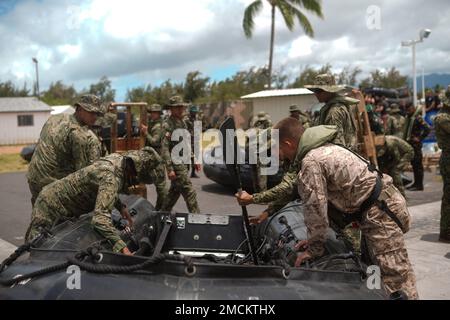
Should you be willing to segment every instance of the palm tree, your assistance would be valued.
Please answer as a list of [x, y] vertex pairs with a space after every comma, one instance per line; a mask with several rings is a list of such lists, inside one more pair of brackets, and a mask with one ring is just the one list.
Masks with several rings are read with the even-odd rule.
[[[275, 31], [275, 12], [277, 8], [284, 19], [286, 25], [289, 30], [293, 31], [295, 24], [295, 20], [297, 19], [300, 25], [306, 34], [311, 37], [315, 35], [311, 24], [301, 9], [311, 12], [317, 16], [323, 19], [321, 4], [321, 0], [266, 0], [271, 7], [271, 31], [270, 48], [268, 78], [268, 87], [271, 88], [272, 67]], [[263, 7], [263, 0], [256, 0], [249, 5], [245, 10], [243, 22], [243, 26], [244, 32], [247, 38], [251, 38], [254, 27], [254, 17], [260, 12]]]

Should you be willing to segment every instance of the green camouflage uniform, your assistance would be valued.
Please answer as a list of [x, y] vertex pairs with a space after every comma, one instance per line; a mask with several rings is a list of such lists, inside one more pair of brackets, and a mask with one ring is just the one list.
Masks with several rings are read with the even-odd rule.
[[39, 195], [33, 209], [31, 222], [25, 237], [26, 241], [30, 241], [40, 233], [41, 229], [50, 229], [56, 224], [72, 218], [77, 218], [81, 215], [93, 211], [92, 227], [109, 241], [115, 252], [119, 252], [126, 246], [113, 226], [111, 219], [111, 211], [114, 207], [118, 210], [122, 210], [122, 205], [118, 197], [119, 193], [127, 193], [129, 186], [124, 170], [124, 156], [130, 157], [133, 161], [137, 171], [137, 181], [150, 183], [149, 171], [155, 169], [162, 161], [158, 154], [151, 148], [146, 148], [141, 151], [131, 151], [121, 155], [116, 153], [100, 159], [90, 165], [46, 186]]
[[444, 106], [434, 120], [437, 141], [439, 146], [442, 150], [440, 161], [440, 171], [443, 181], [443, 195], [441, 207], [440, 234], [440, 238], [445, 240], [450, 241], [450, 102], [448, 98], [444, 98], [443, 101]]
[[390, 135], [395, 136], [401, 139], [404, 137], [405, 123], [406, 122], [405, 117], [400, 114], [400, 109], [398, 105], [393, 105], [390, 114], [388, 115], [385, 133], [387, 134], [385, 135]]
[[[420, 112], [419, 108], [413, 115], [406, 118], [406, 123], [405, 140], [413, 147], [414, 151], [414, 157], [411, 163], [413, 168], [414, 174], [414, 182], [413, 186], [423, 189], [424, 170], [422, 160], [423, 157], [422, 152], [422, 142], [429, 134], [431, 130], [430, 127], [423, 118]], [[417, 138], [419, 140], [414, 142], [413, 138]]]
[[191, 177], [198, 177], [196, 176], [194, 163], [195, 165], [194, 148], [195, 141], [194, 128], [195, 122], [198, 121], [198, 107], [196, 106], [191, 106], [189, 111], [190, 111], [189, 115], [185, 115], [184, 121], [189, 132], [191, 136], [191, 166], [190, 164]]
[[[150, 172], [153, 179], [157, 194], [157, 201], [155, 207], [157, 211], [161, 210], [163, 208], [168, 196], [165, 177], [165, 167], [163, 163], [162, 163]], [[148, 120], [148, 132], [146, 138], [146, 145], [151, 147], [159, 154], [161, 154], [162, 146], [162, 140], [164, 136], [163, 127], [163, 122], [161, 118], [157, 120]]]
[[[163, 128], [164, 136], [162, 142], [162, 157], [165, 163], [166, 169], [168, 173], [174, 171], [176, 175], [176, 179], [172, 182], [168, 194], [168, 198], [166, 204], [163, 208], [163, 211], [171, 211], [178, 200], [181, 194], [185, 201], [189, 212], [194, 213], [200, 213], [200, 211], [197, 200], [196, 193], [188, 176], [188, 165], [184, 164], [175, 164], [172, 159], [171, 156], [172, 149], [180, 142], [171, 140], [172, 133], [177, 129], [187, 129], [186, 123], [183, 121], [170, 116], [163, 124]], [[181, 98], [177, 97], [172, 97], [173, 103], [172, 105], [182, 105]]]
[[407, 142], [402, 139], [395, 136], [386, 135], [385, 138], [385, 144], [382, 146], [377, 146], [377, 158], [379, 167], [382, 172], [388, 174], [393, 178], [393, 183], [399, 190], [405, 197], [405, 189], [402, 181], [401, 174], [406, 165], [411, 161], [414, 156], [414, 150]]
[[[43, 187], [72, 173], [80, 169], [89, 165], [94, 161], [100, 158], [102, 151], [101, 142], [91, 130], [86, 126], [81, 125], [74, 115], [61, 114], [50, 117], [42, 128], [37, 146], [29, 166], [27, 177], [29, 186], [32, 196], [31, 201], [33, 205], [39, 193]], [[100, 102], [97, 97], [89, 95], [83, 96], [77, 104], [84, 106], [83, 101], [95, 104]], [[93, 112], [102, 112], [94, 104]]]

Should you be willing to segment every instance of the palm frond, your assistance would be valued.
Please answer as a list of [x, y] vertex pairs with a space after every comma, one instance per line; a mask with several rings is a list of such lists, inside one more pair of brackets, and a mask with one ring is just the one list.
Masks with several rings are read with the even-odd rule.
[[278, 1], [277, 6], [280, 11], [283, 18], [288, 29], [291, 31], [293, 30], [295, 25], [295, 21], [294, 19], [295, 17], [293, 9], [294, 8], [292, 5], [285, 1]]
[[291, 3], [295, 6], [295, 5], [301, 8], [304, 8], [317, 16], [321, 18], [323, 18], [322, 7], [321, 0], [286, 0]]
[[311, 37], [314, 37], [314, 31], [312, 26], [308, 19], [300, 10], [295, 7], [291, 7], [293, 11], [293, 14], [296, 16], [299, 23], [303, 30], [304, 30], [305, 34]]
[[244, 33], [247, 38], [250, 38], [252, 35], [254, 27], [254, 19], [256, 15], [260, 12], [263, 6], [263, 4], [261, 0], [257, 0], [252, 3], [245, 9], [243, 21], [243, 25]]

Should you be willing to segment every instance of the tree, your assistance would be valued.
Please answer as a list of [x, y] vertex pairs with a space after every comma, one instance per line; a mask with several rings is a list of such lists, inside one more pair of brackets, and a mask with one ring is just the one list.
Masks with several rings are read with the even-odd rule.
[[11, 81], [6, 81], [8, 82], [0, 82], [0, 97], [26, 97], [29, 95], [29, 91], [27, 88], [26, 81], [22, 89], [17, 88]]
[[[301, 9], [305, 9], [310, 12], [323, 19], [323, 16], [321, 6], [321, 0], [266, 0], [271, 7], [271, 30], [268, 75], [268, 87], [271, 88], [272, 82], [272, 73], [273, 55], [275, 35], [275, 13], [277, 8], [279, 10], [284, 20], [287, 27], [290, 31], [293, 31], [295, 24], [295, 20], [297, 19], [305, 34], [311, 37], [315, 35], [311, 24]], [[257, 0], [253, 2], [245, 9], [243, 21], [243, 26], [244, 32], [247, 38], [251, 38], [253, 33], [255, 16], [263, 9], [263, 0]]]
[[51, 83], [48, 90], [44, 92], [43, 91], [42, 100], [49, 105], [53, 106], [54, 105], [72, 105], [76, 101], [77, 93], [74, 87], [63, 84], [62, 80], [60, 80], [55, 83]]
[[194, 71], [187, 74], [183, 89], [185, 101], [194, 102], [199, 98], [205, 96], [206, 92], [206, 88], [209, 81], [209, 77], [202, 78], [200, 71]]
[[389, 88], [393, 89], [402, 87], [407, 86], [407, 76], [401, 75], [399, 71], [394, 67], [393, 67], [386, 72], [384, 72], [378, 69], [372, 72], [370, 77], [363, 80], [360, 84], [360, 88], [366, 88], [372, 86], [376, 87]]
[[110, 102], [114, 101], [115, 97], [115, 89], [111, 89], [111, 82], [106, 76], [102, 76], [98, 83], [92, 84], [91, 83], [90, 88], [88, 92], [89, 94], [93, 94], [99, 97], [100, 97], [103, 102]]
[[357, 67], [346, 66], [336, 77], [337, 84], [355, 86], [357, 81], [356, 79], [357, 77], [362, 71], [359, 67], [355, 66]]
[[320, 74], [331, 73], [332, 66], [328, 63], [327, 64], [323, 66], [318, 69], [314, 69], [313, 67], [309, 66], [305, 66], [304, 68], [299, 75], [290, 86], [290, 87], [295, 88], [300, 88], [305, 86], [306, 85], [314, 83], [316, 76]]

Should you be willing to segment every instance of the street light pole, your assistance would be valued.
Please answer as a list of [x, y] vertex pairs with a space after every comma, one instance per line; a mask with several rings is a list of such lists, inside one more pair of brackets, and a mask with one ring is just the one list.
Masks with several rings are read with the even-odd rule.
[[416, 70], [416, 44], [421, 42], [430, 35], [431, 31], [430, 29], [422, 29], [419, 34], [420, 38], [416, 40], [403, 41], [401, 44], [406, 47], [407, 46], [411, 46], [412, 48], [412, 56], [413, 76], [413, 101], [414, 107], [417, 107], [417, 91]]
[[38, 65], [38, 61], [37, 59], [33, 57], [32, 60], [35, 64], [36, 76], [36, 91], [38, 99], [40, 98], [39, 84], [39, 80]]

